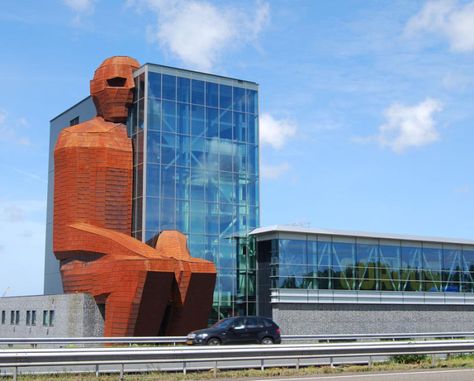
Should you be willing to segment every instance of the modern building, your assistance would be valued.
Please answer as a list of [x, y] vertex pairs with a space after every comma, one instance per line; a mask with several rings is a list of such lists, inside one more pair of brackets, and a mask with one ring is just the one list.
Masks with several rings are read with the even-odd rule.
[[283, 331], [294, 334], [341, 333], [367, 333], [468, 331], [474, 329], [474, 240], [468, 240], [380, 234], [346, 231], [312, 229], [284, 226], [272, 226], [257, 229], [250, 233], [257, 243], [257, 309], [259, 314], [273, 317], [281, 326]]
[[[231, 315], [256, 313], [255, 284], [255, 258], [252, 250], [248, 250], [247, 234], [259, 225], [258, 114], [258, 84], [251, 82], [147, 63], [134, 72], [136, 84], [134, 102], [128, 122], [128, 132], [134, 147], [134, 174], [132, 235], [153, 247], [160, 230], [176, 229], [187, 235], [191, 256], [211, 260], [216, 264], [218, 274], [211, 320]], [[45, 294], [62, 293], [58, 262], [52, 252], [52, 232], [54, 169], [53, 152], [58, 134], [63, 128], [92, 119], [96, 115], [93, 101], [89, 96], [51, 121], [45, 276]]]
[[98, 307], [92, 296], [82, 293], [71, 294], [39, 296], [5, 297], [0, 299], [0, 337], [6, 338], [11, 337], [79, 337], [102, 336], [104, 322]]
[[[258, 85], [252, 82], [147, 63], [134, 72], [135, 83], [134, 100], [127, 125], [133, 144], [133, 173], [132, 236], [154, 248], [159, 232], [173, 228], [185, 233], [192, 256], [212, 261], [217, 266], [217, 276], [211, 321], [230, 315], [258, 314], [271, 317], [278, 322], [286, 334], [474, 331], [474, 240], [437, 238], [302, 228], [287, 226], [259, 227]], [[45, 294], [61, 294], [62, 289], [58, 263], [52, 251], [52, 229], [54, 177], [53, 151], [58, 134], [63, 128], [92, 119], [96, 114], [94, 103], [89, 96], [51, 121], [45, 278]]]

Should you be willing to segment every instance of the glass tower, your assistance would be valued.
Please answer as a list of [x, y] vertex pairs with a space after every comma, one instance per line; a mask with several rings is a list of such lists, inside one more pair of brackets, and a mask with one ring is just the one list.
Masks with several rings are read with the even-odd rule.
[[134, 105], [128, 125], [130, 137], [134, 140], [133, 236], [153, 246], [160, 231], [174, 228], [187, 235], [189, 248], [192, 256], [214, 261], [217, 269], [217, 277], [211, 321], [231, 315], [255, 314], [255, 260], [254, 251], [247, 243], [247, 234], [259, 225], [258, 108], [258, 84], [251, 82], [151, 64], [146, 64], [135, 72], [136, 84]]

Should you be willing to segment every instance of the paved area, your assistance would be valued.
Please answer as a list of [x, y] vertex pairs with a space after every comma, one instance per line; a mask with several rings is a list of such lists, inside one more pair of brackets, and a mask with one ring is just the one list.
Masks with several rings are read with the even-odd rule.
[[[276, 378], [272, 378], [271, 381], [347, 381], [351, 380], [358, 381], [455, 381], [470, 381], [474, 380], [474, 369], [453, 369], [441, 370], [435, 369], [433, 370], [403, 372], [392, 372], [370, 373], [343, 374], [341, 375], [323, 375], [300, 377]], [[270, 380], [269, 378], [265, 379], [252, 378], [254, 379], [243, 379], [238, 381], [266, 381]]]

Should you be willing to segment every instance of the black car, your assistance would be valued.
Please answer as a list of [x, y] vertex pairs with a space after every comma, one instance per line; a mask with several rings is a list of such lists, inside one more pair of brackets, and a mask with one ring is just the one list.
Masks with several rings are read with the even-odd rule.
[[187, 344], [194, 345], [192, 344], [210, 345], [251, 343], [272, 344], [281, 344], [280, 329], [277, 324], [270, 319], [265, 317], [249, 316], [240, 316], [222, 319], [209, 328], [195, 331], [188, 334], [187, 339]]

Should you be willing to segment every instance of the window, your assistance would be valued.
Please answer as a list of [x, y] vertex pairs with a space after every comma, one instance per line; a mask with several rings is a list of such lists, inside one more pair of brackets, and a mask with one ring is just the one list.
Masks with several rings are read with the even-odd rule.
[[11, 311], [10, 321], [10, 325], [14, 325], [15, 319], [15, 311]]
[[1, 324], [3, 325], [5, 324], [6, 316], [6, 311], [3, 310], [2, 312], [1, 319]]
[[27, 310], [26, 315], [26, 324], [27, 326], [31, 325], [31, 311], [29, 310]]
[[70, 120], [70, 121], [69, 125], [72, 126], [79, 124], [79, 116], [78, 116], [74, 118]]
[[246, 320], [246, 327], [252, 328], [262, 325], [260, 324], [259, 323], [257, 317], [248, 317]]
[[15, 325], [18, 325], [20, 320], [20, 311], [17, 310], [15, 314]]
[[55, 311], [53, 310], [43, 310], [43, 326], [48, 326], [50, 327], [54, 325], [54, 319]]
[[31, 311], [31, 325], [34, 326], [36, 325], [36, 310], [32, 310], [34, 311]]
[[54, 310], [50, 310], [49, 313], [49, 326], [53, 326], [54, 324], [54, 316], [55, 312]]

